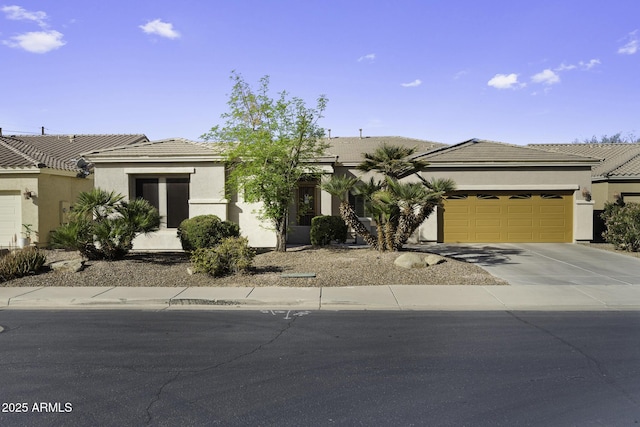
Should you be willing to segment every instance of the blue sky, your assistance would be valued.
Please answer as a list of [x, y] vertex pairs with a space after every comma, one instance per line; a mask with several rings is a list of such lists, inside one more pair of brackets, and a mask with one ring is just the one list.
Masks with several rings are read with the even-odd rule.
[[356, 136], [361, 127], [364, 135], [413, 137], [452, 144], [475, 137], [516, 144], [560, 143], [620, 132], [640, 137], [640, 2], [636, 0], [541, 0], [528, 2], [493, 0], [354, 1], [278, 0], [248, 1], [196, 0], [20, 1], [0, 2], [0, 36], [1, 90], [0, 123], [4, 134], [39, 132], [42, 125], [47, 133], [144, 133], [151, 139], [178, 137], [195, 139], [221, 121], [231, 87], [230, 74], [234, 69], [252, 84], [269, 74], [274, 95], [282, 89], [314, 106], [317, 95], [324, 94], [330, 100], [321, 126], [331, 129], [332, 136]]

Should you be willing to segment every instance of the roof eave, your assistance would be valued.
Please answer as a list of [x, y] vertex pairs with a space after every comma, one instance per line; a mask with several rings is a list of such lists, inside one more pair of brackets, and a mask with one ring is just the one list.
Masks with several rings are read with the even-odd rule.
[[424, 159], [430, 164], [426, 169], [437, 167], [499, 167], [510, 168], [527, 166], [528, 167], [591, 167], [599, 162], [585, 161], [580, 161], [570, 162], [562, 161], [558, 162], [542, 161], [529, 161], [523, 160], [519, 161], [489, 162], [480, 162], [476, 161], [464, 162], [439, 162], [436, 160]]
[[182, 155], [170, 154], [165, 156], [103, 156], [99, 157], [88, 155], [83, 156], [95, 164], [102, 163], [148, 163], [157, 162], [161, 163], [190, 162], [223, 162], [225, 157], [219, 156], [213, 156], [209, 154], [200, 156], [201, 155]]

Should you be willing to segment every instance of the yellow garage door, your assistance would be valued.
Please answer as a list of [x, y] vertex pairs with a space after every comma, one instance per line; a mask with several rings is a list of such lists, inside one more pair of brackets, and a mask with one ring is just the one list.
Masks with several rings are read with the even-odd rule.
[[478, 193], [461, 192], [448, 196], [445, 200], [441, 234], [443, 242], [474, 242], [478, 243], [501, 242], [572, 242], [573, 196], [571, 192], [558, 192], [540, 193], [522, 192], [518, 193], [504, 192]]

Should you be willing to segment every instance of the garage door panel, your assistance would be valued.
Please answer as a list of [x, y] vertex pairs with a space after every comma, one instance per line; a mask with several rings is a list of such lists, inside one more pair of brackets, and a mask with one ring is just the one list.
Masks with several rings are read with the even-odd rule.
[[475, 223], [477, 228], [478, 227], [500, 227], [501, 223], [500, 219], [498, 218], [493, 218], [489, 219], [477, 219]]
[[533, 219], [531, 218], [508, 218], [507, 223], [508, 227], [532, 227], [533, 225]]
[[[533, 208], [530, 204], [526, 205], [522, 204], [523, 205], [509, 205], [507, 206], [507, 210], [508, 214], [529, 214], [529, 215], [533, 213]], [[525, 203], [530, 202], [527, 200], [526, 200], [521, 201]]]
[[563, 206], [550, 206], [540, 205], [539, 210], [540, 214], [547, 215], [560, 215], [565, 213], [565, 207]]
[[462, 205], [458, 202], [459, 203], [452, 203], [447, 206], [447, 213], [452, 215], [457, 214], [461, 214], [468, 215], [470, 212], [470, 208], [471, 207]]
[[499, 232], [476, 232], [475, 235], [478, 242], [490, 242], [499, 241], [501, 237]]
[[534, 234], [531, 232], [508, 232], [507, 235], [507, 241], [512, 242], [529, 242], [534, 240]]
[[445, 200], [443, 228], [443, 241], [450, 242], [572, 242], [573, 207], [573, 195], [569, 192], [547, 193], [517, 194], [506, 192], [498, 192], [494, 194], [469, 194], [465, 199]]
[[497, 205], [493, 206], [490, 205], [486, 206], [479, 205], [475, 207], [475, 213], [478, 214], [489, 214], [493, 215], [502, 213], [501, 212], [501, 206]]
[[540, 227], [553, 227], [562, 228], [562, 229], [566, 228], [566, 222], [564, 218], [540, 218], [539, 223]]
[[20, 237], [21, 227], [21, 213], [20, 206], [21, 200], [19, 194], [0, 194], [0, 247], [7, 247], [15, 244], [15, 238]]

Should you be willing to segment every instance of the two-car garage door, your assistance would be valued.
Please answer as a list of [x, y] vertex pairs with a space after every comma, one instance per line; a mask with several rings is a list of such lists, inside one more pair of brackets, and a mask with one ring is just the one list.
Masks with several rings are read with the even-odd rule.
[[486, 192], [459, 192], [445, 198], [442, 226], [443, 242], [475, 242], [479, 243], [500, 242], [572, 242], [573, 218], [573, 192]]

